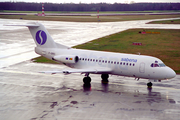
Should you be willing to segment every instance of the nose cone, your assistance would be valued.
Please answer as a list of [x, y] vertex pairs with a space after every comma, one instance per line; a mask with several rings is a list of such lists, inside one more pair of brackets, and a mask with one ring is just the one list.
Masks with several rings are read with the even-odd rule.
[[166, 78], [169, 79], [174, 78], [176, 75], [175, 71], [169, 67], [167, 67], [166, 74]]

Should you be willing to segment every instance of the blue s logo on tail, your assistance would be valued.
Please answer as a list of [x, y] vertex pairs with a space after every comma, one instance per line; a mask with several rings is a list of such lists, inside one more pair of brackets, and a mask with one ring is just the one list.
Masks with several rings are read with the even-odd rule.
[[39, 45], [44, 45], [45, 44], [47, 40], [47, 36], [45, 32], [41, 30], [39, 30], [36, 34], [36, 40]]

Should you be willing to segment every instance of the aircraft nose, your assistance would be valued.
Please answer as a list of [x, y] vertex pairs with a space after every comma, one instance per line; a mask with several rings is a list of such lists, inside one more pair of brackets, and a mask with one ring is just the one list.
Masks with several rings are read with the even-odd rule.
[[176, 75], [175, 71], [172, 69], [168, 67], [167, 70], [167, 74], [166, 72], [167, 79], [170, 79], [175, 77]]

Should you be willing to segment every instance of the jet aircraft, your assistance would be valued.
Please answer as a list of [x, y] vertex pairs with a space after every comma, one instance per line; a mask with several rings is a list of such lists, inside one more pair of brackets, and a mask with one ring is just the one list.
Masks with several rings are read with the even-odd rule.
[[[108, 52], [89, 50], [75, 49], [55, 42], [50, 35], [46, 29], [41, 23], [37, 22], [31, 22], [33, 23], [29, 23], [22, 25], [10, 25], [13, 26], [24, 26], [28, 27], [31, 34], [36, 44], [35, 51], [38, 54], [52, 60], [63, 64], [71, 68], [63, 70], [55, 71], [43, 71], [40, 73], [49, 73], [53, 74], [60, 73], [68, 74], [73, 73], [80, 73], [85, 74], [83, 81], [86, 84], [90, 84], [91, 80], [92, 79], [88, 76], [91, 74], [101, 74], [102, 81], [108, 82], [109, 74], [113, 75], [133, 77], [138, 80], [141, 78], [145, 79], [154, 80], [159, 80], [159, 81], [173, 78], [177, 75], [176, 74], [171, 68], [167, 66], [159, 59], [155, 57], [142, 55], [128, 54], [120, 53]], [[147, 85], [149, 87], [153, 86], [151, 82], [150, 81]]]

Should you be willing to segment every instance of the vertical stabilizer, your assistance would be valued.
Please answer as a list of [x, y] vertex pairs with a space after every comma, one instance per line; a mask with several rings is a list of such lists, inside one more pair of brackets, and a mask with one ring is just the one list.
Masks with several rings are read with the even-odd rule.
[[49, 33], [44, 26], [40, 23], [32, 23], [38, 25], [36, 26], [32, 26], [30, 25], [26, 27], [28, 27], [35, 42], [37, 46], [37, 47], [48, 48], [55, 48], [57, 47], [56, 44], [52, 38]]

